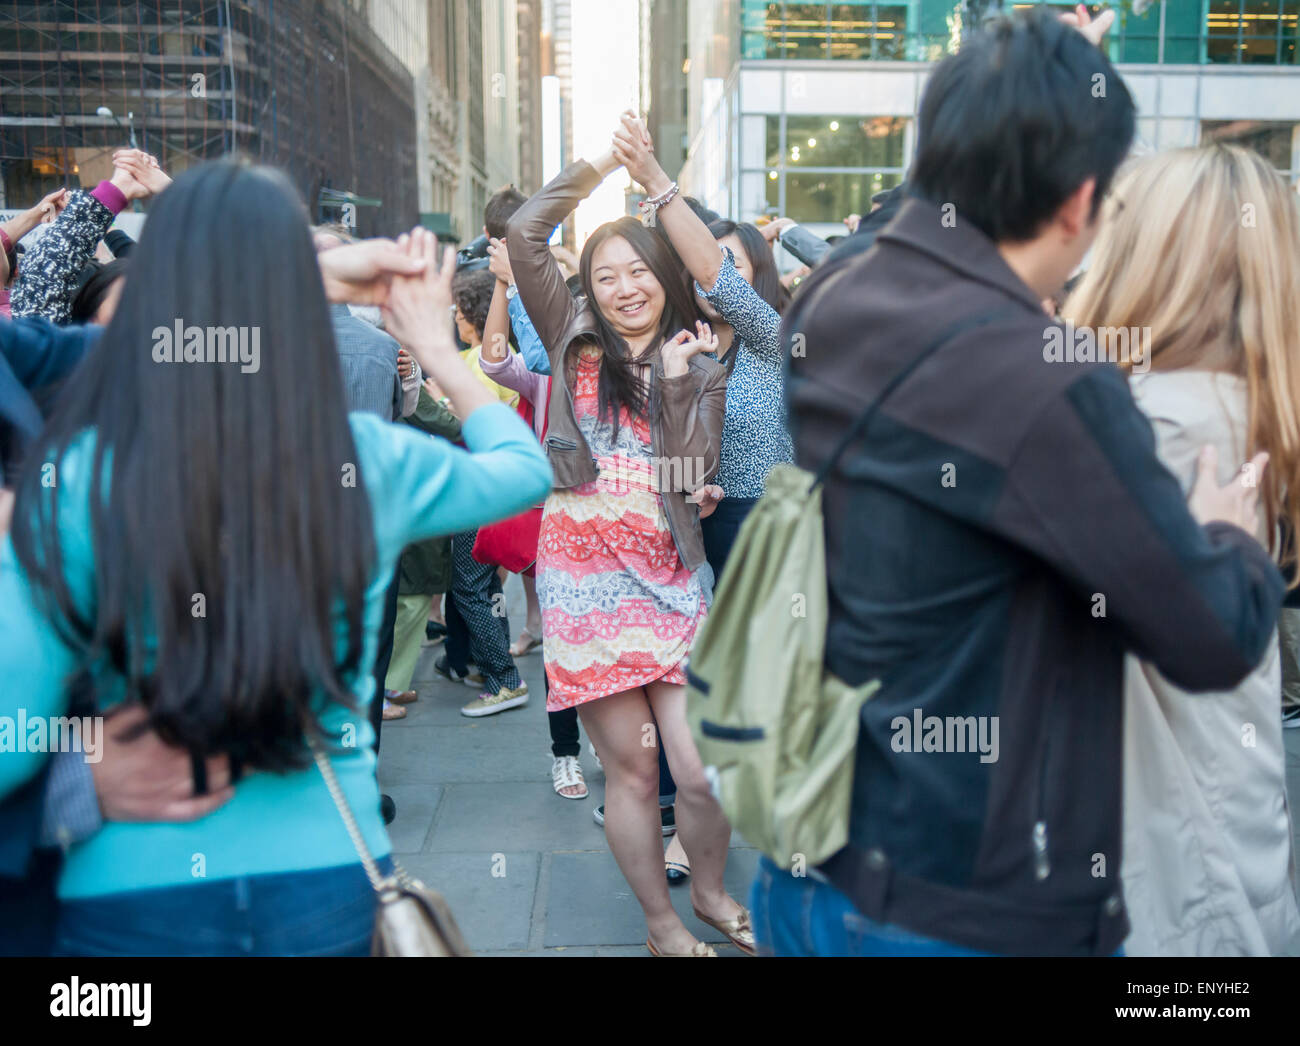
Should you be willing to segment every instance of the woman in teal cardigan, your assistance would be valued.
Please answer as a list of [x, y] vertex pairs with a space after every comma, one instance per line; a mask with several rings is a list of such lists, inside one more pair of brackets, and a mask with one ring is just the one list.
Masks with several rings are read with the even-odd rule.
[[[365, 954], [373, 918], [374, 898], [307, 744], [307, 732], [320, 736], [372, 853], [388, 856], [366, 710], [385, 590], [404, 546], [513, 515], [547, 494], [550, 469], [528, 426], [491, 396], [458, 359], [449, 331], [451, 262], [437, 263], [432, 238], [420, 230], [398, 243], [423, 268], [417, 275], [374, 279], [360, 250], [321, 277], [302, 202], [282, 174], [223, 160], [188, 172], [157, 200], [116, 316], [66, 391], [55, 416], [24, 464], [10, 537], [0, 552], [0, 726], [66, 716], [74, 681], [88, 681], [99, 712], [123, 702], [140, 702], [161, 738], [189, 749], [198, 768], [207, 756], [225, 752], [242, 773], [229, 803], [191, 824], [113, 823], [69, 850], [57, 889], [62, 902], [57, 949], [68, 954]], [[384, 305], [389, 328], [456, 404], [468, 452], [365, 414], [348, 415], [327, 312], [327, 296]], [[48, 755], [22, 740], [0, 755], [0, 797], [38, 773]]]

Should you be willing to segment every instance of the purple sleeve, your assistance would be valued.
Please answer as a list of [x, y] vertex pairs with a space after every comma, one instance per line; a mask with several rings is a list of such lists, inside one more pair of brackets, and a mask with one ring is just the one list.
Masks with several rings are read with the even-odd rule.
[[504, 387], [520, 393], [536, 405], [536, 397], [545, 377], [529, 370], [521, 355], [511, 350], [502, 361], [491, 361], [484, 357], [480, 351], [479, 362], [484, 373], [497, 383]]
[[108, 180], [102, 180], [90, 194], [94, 198], [115, 215], [125, 209], [128, 201], [122, 192]]

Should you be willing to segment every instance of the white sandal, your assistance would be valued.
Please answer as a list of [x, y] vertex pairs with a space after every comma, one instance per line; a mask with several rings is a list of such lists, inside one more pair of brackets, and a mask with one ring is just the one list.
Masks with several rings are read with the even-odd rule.
[[[577, 800], [586, 798], [589, 794], [578, 759], [574, 756], [553, 757], [552, 768], [552, 778], [555, 791], [563, 798]], [[572, 795], [563, 793], [562, 788], [578, 786], [582, 789], [581, 793]]]

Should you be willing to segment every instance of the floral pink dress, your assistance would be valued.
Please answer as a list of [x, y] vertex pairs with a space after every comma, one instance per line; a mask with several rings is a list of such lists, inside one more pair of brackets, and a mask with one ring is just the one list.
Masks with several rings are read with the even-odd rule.
[[595, 481], [549, 495], [541, 525], [536, 587], [543, 617], [543, 655], [550, 688], [547, 710], [560, 710], [658, 681], [685, 683], [682, 665], [706, 611], [700, 578], [681, 563], [652, 474], [649, 424], [622, 411], [617, 437], [610, 422], [597, 420], [598, 355], [579, 353], [574, 394], [575, 417], [601, 473]]

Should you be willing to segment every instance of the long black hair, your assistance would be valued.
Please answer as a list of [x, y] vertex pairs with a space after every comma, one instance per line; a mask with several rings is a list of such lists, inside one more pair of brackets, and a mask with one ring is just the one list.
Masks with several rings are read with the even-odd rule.
[[726, 219], [719, 219], [708, 226], [716, 241], [730, 235], [737, 235], [748, 257], [753, 275], [752, 286], [755, 292], [779, 314], [783, 314], [790, 302], [790, 293], [781, 282], [771, 248], [759, 229], [751, 223], [745, 222], [739, 223]]
[[[153, 204], [114, 318], [69, 385], [45, 434], [28, 455], [12, 523], [15, 552], [63, 634], [94, 664], [102, 659], [126, 678], [126, 699], [140, 699], [159, 735], [199, 756], [225, 751], [249, 767], [280, 771], [307, 763], [303, 721], [318, 726], [313, 691], [352, 706], [345, 681], [362, 668], [364, 598], [375, 558], [373, 522], [348, 421], [343, 381], [305, 206], [284, 175], [271, 169], [223, 159], [183, 173]], [[66, 576], [77, 569], [60, 549], [59, 492], [71, 467], [89, 476], [89, 536], [94, 552], [94, 606], [79, 611]], [[237, 328], [257, 350], [242, 362], [165, 362], [171, 330], [199, 328], [212, 355], [215, 328]], [[60, 484], [45, 490], [43, 464], [56, 464]], [[242, 243], [231, 244], [232, 220], [241, 230]], [[82, 438], [93, 432], [93, 453]]]
[[610, 417], [616, 433], [619, 426], [619, 411], [624, 406], [635, 416], [644, 417], [648, 413], [647, 390], [630, 358], [630, 347], [599, 309], [593, 292], [592, 273], [594, 253], [601, 244], [614, 237], [624, 237], [664, 289], [665, 301], [654, 341], [635, 364], [653, 362], [660, 346], [684, 329], [694, 332], [694, 324], [700, 315], [688, 286], [688, 275], [662, 239], [636, 219], [624, 217], [599, 226], [585, 243], [579, 269], [582, 291], [590, 305], [597, 328], [597, 338], [603, 353], [598, 388], [598, 411], [601, 418]]

